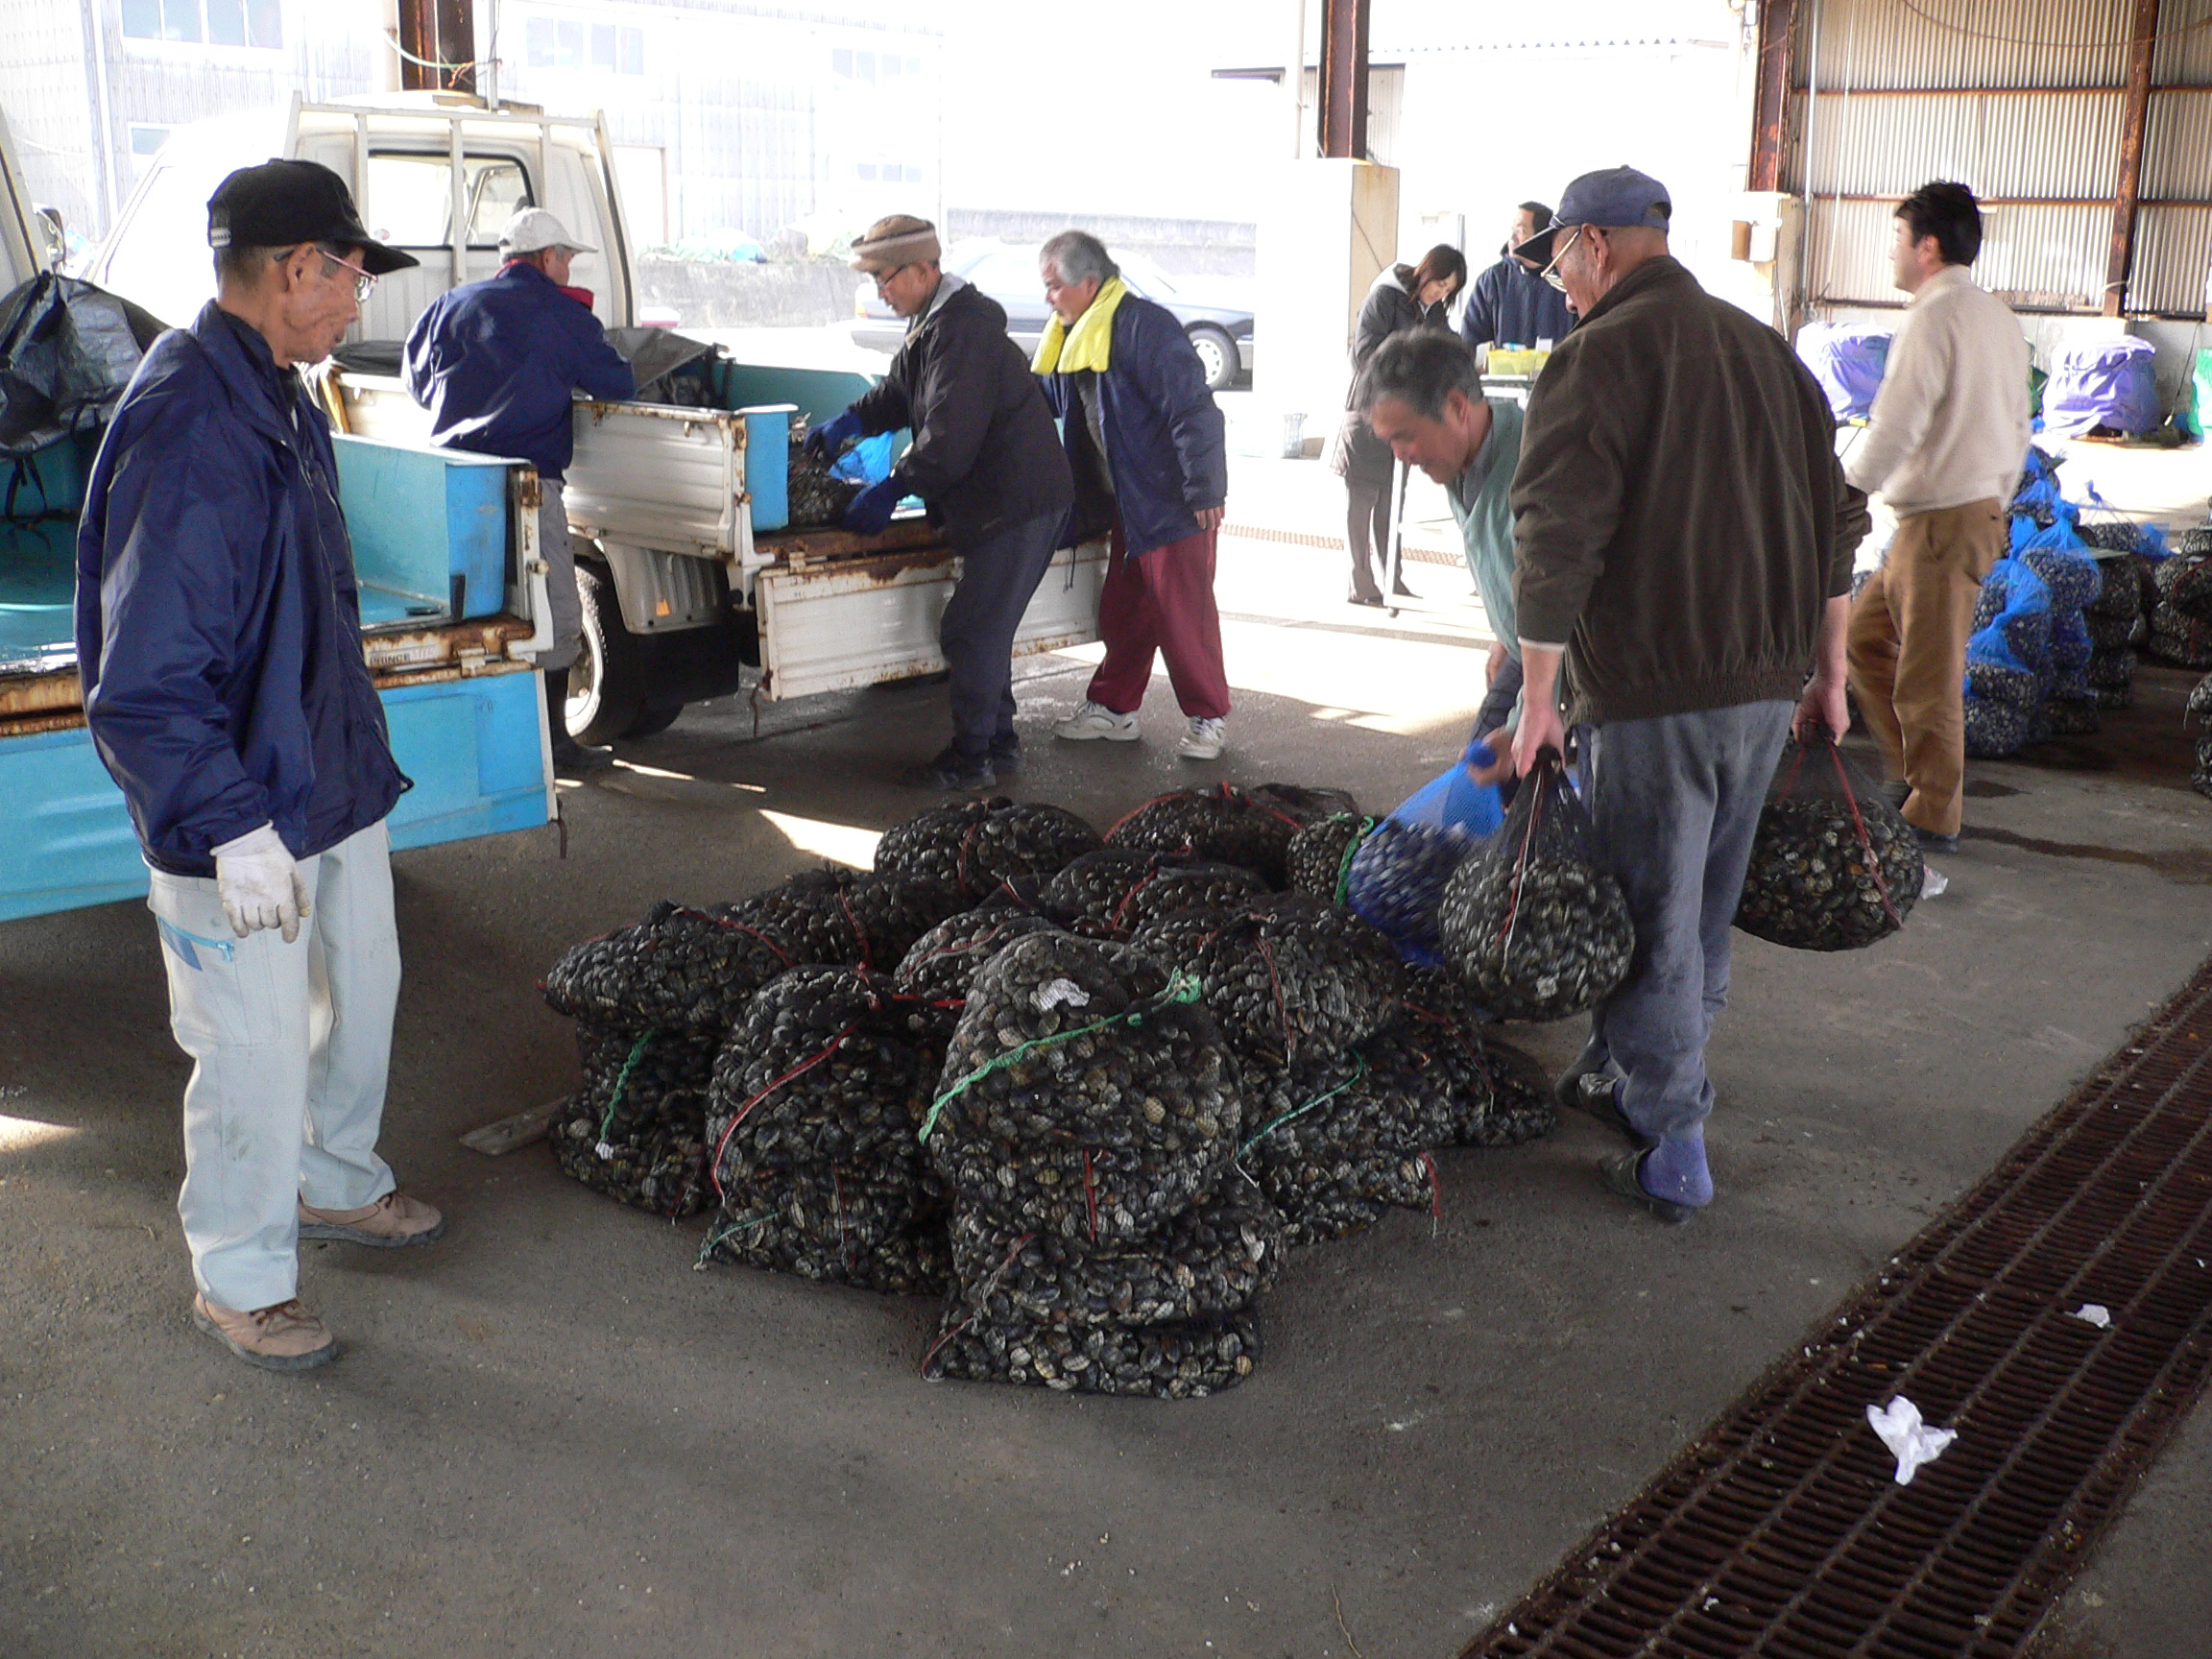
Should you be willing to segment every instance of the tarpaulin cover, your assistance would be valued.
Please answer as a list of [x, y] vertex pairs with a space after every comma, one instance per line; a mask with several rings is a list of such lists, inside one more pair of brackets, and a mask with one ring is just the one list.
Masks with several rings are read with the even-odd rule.
[[2154, 349], [2149, 341], [2134, 336], [2064, 347], [2055, 351], [2052, 374], [2044, 395], [2044, 412], [2047, 424], [2054, 429], [2072, 430], [2101, 425], [2128, 433], [2146, 433], [2161, 425], [2163, 415], [2154, 378]]
[[1800, 329], [1796, 349], [1827, 397], [1834, 415], [1839, 421], [1867, 415], [1883, 378], [1893, 330], [1859, 325], [1809, 323]]
[[0, 452], [22, 455], [64, 437], [93, 431], [105, 423], [161, 325], [139, 308], [84, 281], [44, 273], [0, 298]]

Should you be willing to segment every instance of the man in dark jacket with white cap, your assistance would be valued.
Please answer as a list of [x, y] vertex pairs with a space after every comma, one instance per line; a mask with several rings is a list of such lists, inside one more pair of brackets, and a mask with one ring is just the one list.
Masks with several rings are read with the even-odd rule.
[[1069, 467], [1042, 395], [1019, 348], [1007, 338], [1004, 309], [940, 265], [941, 247], [933, 225], [909, 215], [880, 219], [854, 243], [853, 268], [874, 276], [878, 293], [907, 324], [908, 332], [882, 380], [839, 416], [807, 435], [809, 450], [833, 456], [852, 439], [910, 427], [914, 441], [888, 477], [869, 487], [849, 508], [844, 527], [868, 536], [883, 531], [903, 495], [918, 494], [962, 562], [961, 576], [940, 622], [940, 645], [949, 666], [953, 742], [906, 780], [918, 786], [940, 789], [988, 788], [1022, 764], [1011, 681], [1011, 646], [1022, 615], [1058, 547], [1072, 494]]
[[564, 496], [565, 473], [573, 457], [574, 391], [604, 399], [628, 398], [637, 391], [632, 369], [609, 343], [591, 309], [591, 293], [569, 285], [574, 255], [597, 252], [575, 238], [552, 212], [534, 206], [514, 214], [501, 233], [502, 267], [493, 276], [443, 294], [418, 320], [407, 341], [404, 373], [409, 393], [432, 412], [434, 444], [530, 461], [541, 477], [540, 549], [546, 565], [553, 645], [542, 657], [554, 760], [566, 771], [605, 762], [606, 753], [577, 745], [565, 727], [566, 687], [581, 639], [581, 608]]
[[1688, 1220], [1713, 1197], [1702, 1134], [1715, 1095], [1703, 1063], [1707, 1037], [1727, 995], [1731, 926], [1766, 791], [1791, 726], [1845, 732], [1843, 641], [1853, 553], [1868, 523], [1863, 495], [1845, 481], [1833, 449], [1834, 421], [1819, 388], [1778, 332], [1705, 290], [1668, 252], [1669, 196], [1657, 180], [1627, 167], [1584, 175], [1568, 185], [1553, 222], [1550, 273], [1561, 280], [1581, 321], [1551, 355], [1532, 392], [1514, 485], [1516, 620], [1525, 670], [1524, 711], [1513, 738], [1513, 763], [1526, 772], [1543, 750], [1566, 748], [1559, 695], [1562, 660], [1600, 859], [1620, 882], [1637, 933], [1629, 974], [1596, 1012], [1589, 1046], [1561, 1083], [1562, 1097], [1627, 1136], [1636, 1150], [1600, 1164], [1607, 1187], [1674, 1223]]
[[299, 1238], [391, 1247], [430, 1242], [445, 1230], [438, 1211], [401, 1193], [377, 1151], [399, 974], [384, 819], [404, 787], [360, 643], [357, 592], [328, 430], [293, 370], [329, 355], [378, 276], [417, 261], [368, 237], [342, 179], [313, 162], [275, 160], [229, 175], [208, 204], [219, 293], [191, 325], [157, 339], [117, 408], [89, 480], [78, 544], [77, 643], [87, 722], [100, 756], [125, 795], [148, 865], [178, 1043], [196, 1062], [184, 1094], [185, 1178], [178, 1204], [197, 1283], [194, 1322], [251, 1364], [286, 1371], [323, 1363], [337, 1352], [328, 1329], [297, 1299]]

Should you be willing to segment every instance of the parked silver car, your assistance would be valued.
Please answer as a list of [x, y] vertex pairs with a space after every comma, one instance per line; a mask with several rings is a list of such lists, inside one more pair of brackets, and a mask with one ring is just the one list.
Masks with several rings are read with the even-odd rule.
[[[1142, 255], [1116, 254], [1128, 289], [1167, 308], [1183, 325], [1200, 358], [1210, 390], [1228, 390], [1252, 372], [1253, 313], [1232, 290], [1236, 278], [1169, 277]], [[943, 260], [944, 269], [958, 274], [1002, 306], [1008, 315], [1008, 333], [1025, 351], [1034, 351], [1049, 315], [1038, 272], [1040, 245], [1011, 245], [989, 238], [956, 242]], [[854, 340], [861, 346], [887, 352], [895, 351], [904, 336], [905, 325], [877, 295], [872, 280], [861, 280], [855, 289]]]

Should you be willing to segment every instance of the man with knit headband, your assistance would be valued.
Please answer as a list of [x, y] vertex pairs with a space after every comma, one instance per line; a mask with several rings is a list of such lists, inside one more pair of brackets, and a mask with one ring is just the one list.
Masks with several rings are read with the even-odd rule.
[[1230, 703], [1214, 596], [1215, 537], [1222, 518], [1227, 480], [1223, 418], [1208, 390], [1197, 354], [1171, 312], [1128, 291], [1101, 241], [1088, 232], [1070, 229], [1049, 239], [1040, 252], [1040, 272], [1052, 313], [1035, 359], [1072, 464], [1075, 496], [1070, 541], [1110, 534], [1113, 553], [1099, 605], [1098, 629], [1107, 650], [1076, 715], [1053, 728], [1057, 736], [1072, 740], [1132, 741], [1156, 654], [1163, 657], [1187, 725], [1177, 752], [1188, 760], [1211, 760], [1221, 753]]
[[1011, 683], [1011, 646], [1021, 618], [1059, 546], [1071, 494], [1068, 466], [1043, 397], [1020, 349], [1007, 338], [1004, 309], [940, 265], [941, 248], [932, 224], [896, 214], [878, 221], [854, 242], [853, 267], [874, 276], [878, 294], [907, 322], [908, 333], [881, 381], [836, 418], [807, 434], [808, 450], [833, 456], [855, 438], [910, 427], [914, 441], [887, 478], [867, 489], [847, 512], [845, 528], [866, 536], [881, 533], [903, 496], [917, 493], [961, 561], [961, 576], [940, 622], [940, 646], [949, 665], [953, 741], [906, 780], [918, 786], [952, 790], [991, 787], [1022, 764]]

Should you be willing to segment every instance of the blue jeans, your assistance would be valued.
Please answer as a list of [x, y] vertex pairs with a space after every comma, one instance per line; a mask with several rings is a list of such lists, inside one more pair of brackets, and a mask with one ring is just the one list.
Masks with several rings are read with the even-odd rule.
[[1599, 862], [1620, 882], [1636, 930], [1635, 950], [1628, 974], [1595, 1013], [1591, 1039], [1577, 1069], [1611, 1062], [1625, 1078], [1620, 1102], [1631, 1124], [1651, 1140], [1698, 1139], [1715, 1099], [1703, 1053], [1728, 991], [1731, 930], [1759, 818], [1794, 709], [1789, 702], [1769, 701], [1584, 729], [1585, 799], [1597, 830]]

